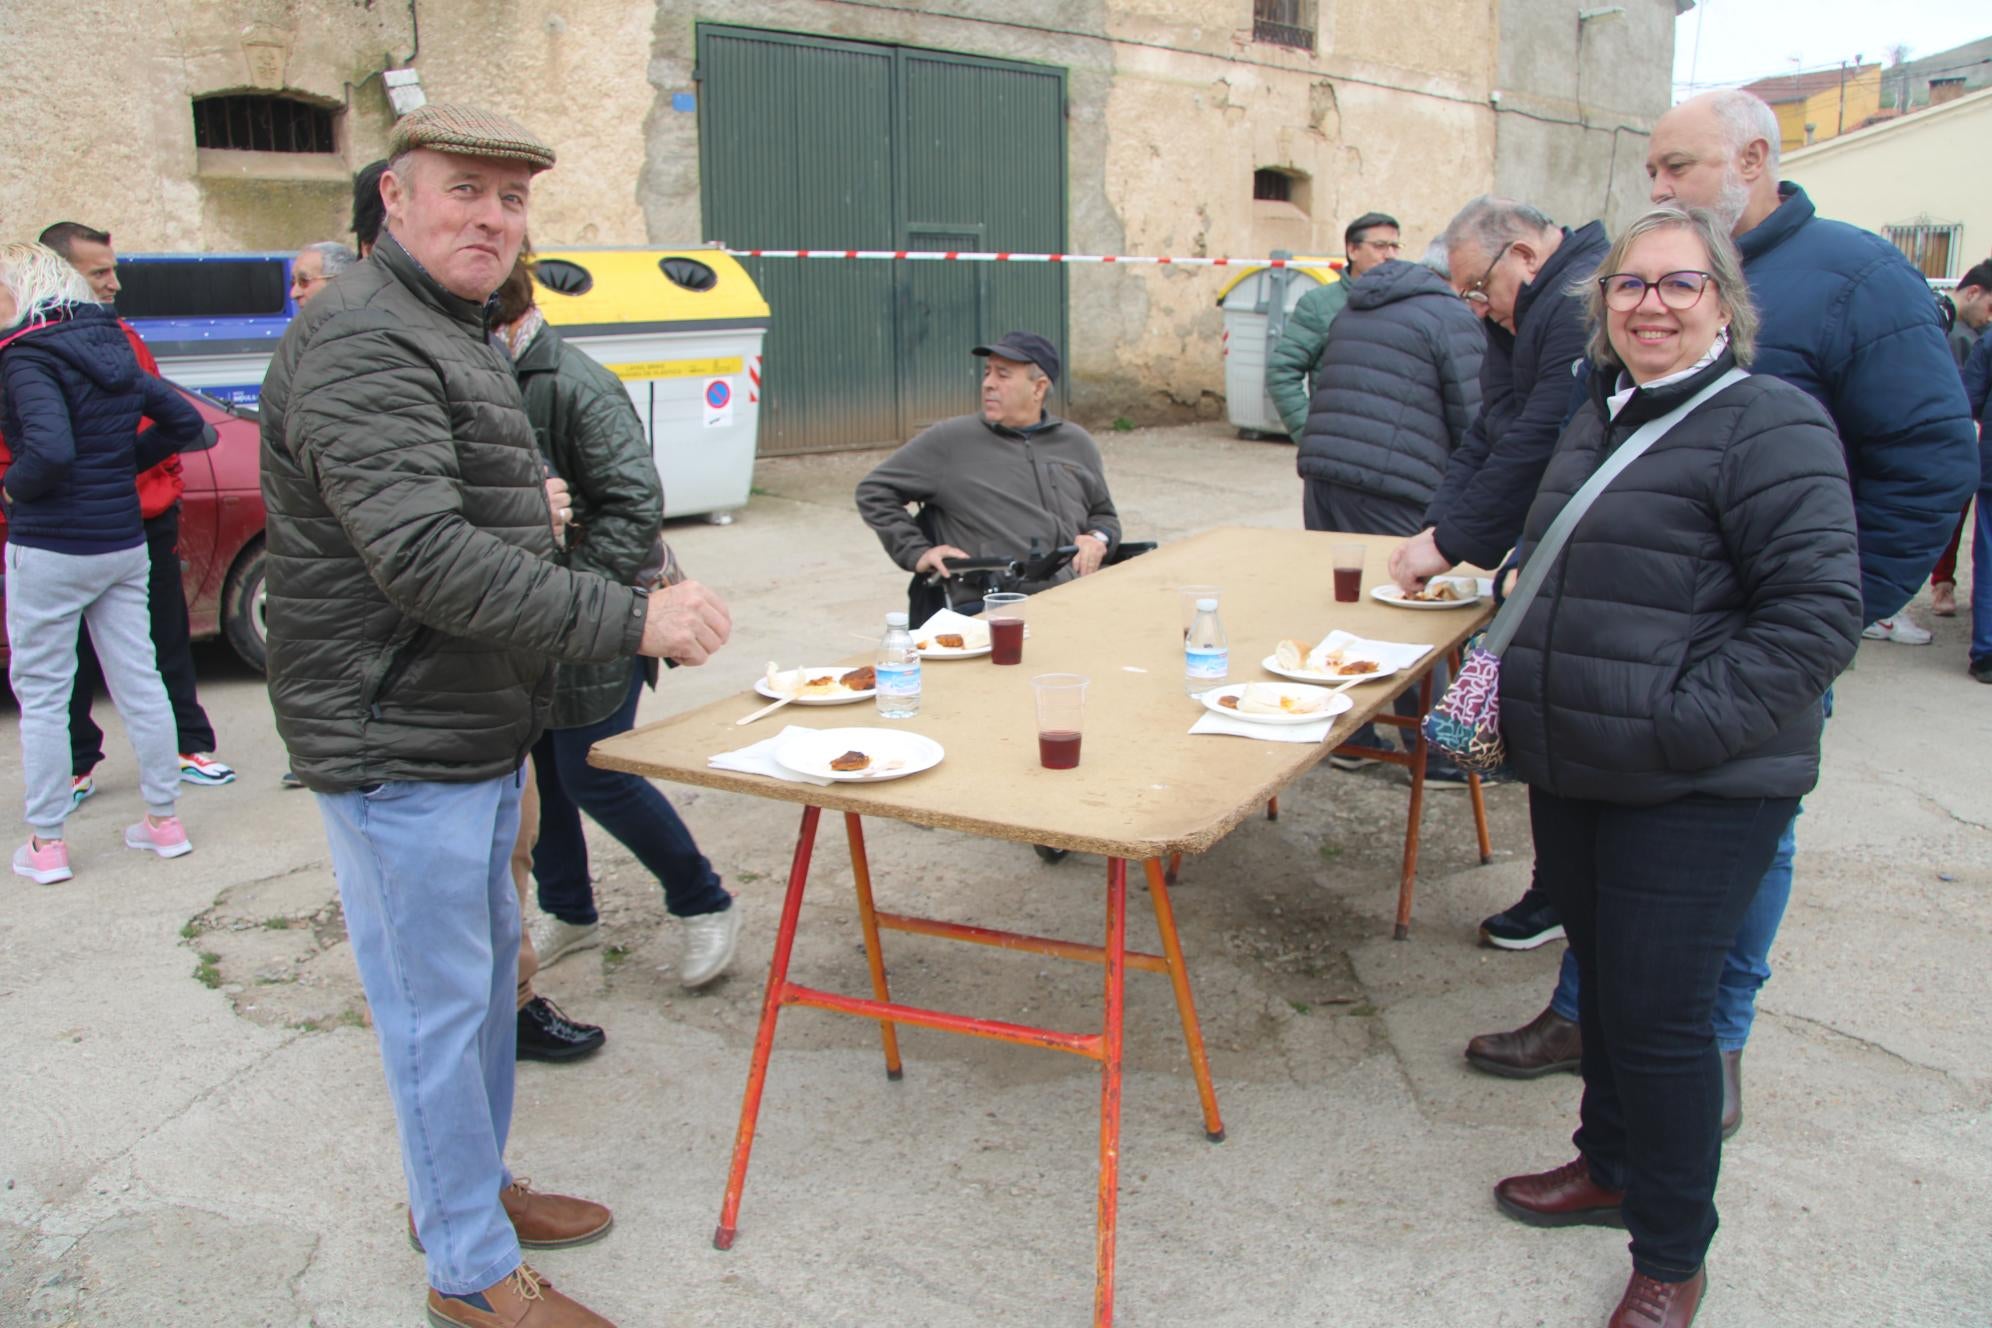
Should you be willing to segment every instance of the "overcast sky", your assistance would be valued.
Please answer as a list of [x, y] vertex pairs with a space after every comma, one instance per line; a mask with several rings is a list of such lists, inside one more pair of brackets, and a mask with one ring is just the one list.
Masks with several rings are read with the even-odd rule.
[[1992, 6], [1981, 0], [1785, 0], [1701, 0], [1677, 20], [1674, 77], [1676, 99], [1710, 86], [1733, 85], [1776, 74], [1837, 64], [1859, 55], [1866, 62], [1886, 62], [1889, 47], [1907, 45], [1910, 59], [1919, 59], [1992, 34]]

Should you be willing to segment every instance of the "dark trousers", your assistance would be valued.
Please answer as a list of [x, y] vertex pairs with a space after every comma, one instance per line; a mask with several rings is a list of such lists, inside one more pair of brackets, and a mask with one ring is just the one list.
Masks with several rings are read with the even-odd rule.
[[1559, 909], [1579, 971], [1583, 1093], [1576, 1143], [1598, 1185], [1625, 1191], [1623, 1208], [1635, 1269], [1661, 1281], [1685, 1281], [1700, 1267], [1718, 1224], [1714, 1196], [1719, 1166], [1722, 1071], [1711, 1019], [1724, 960], [1797, 805], [1797, 798], [1731, 799], [1689, 797], [1656, 806], [1636, 807], [1560, 797], [1532, 787], [1530, 803], [1538, 880]]
[[[178, 504], [144, 523], [150, 564], [148, 587], [151, 637], [174, 716], [180, 754], [215, 751], [217, 743], [213, 728], [197, 697], [188, 612], [178, 549], [180, 509]], [[69, 728], [73, 775], [85, 775], [104, 759], [102, 731], [92, 718], [92, 703], [104, 684], [101, 669], [86, 626], [78, 629], [77, 672], [70, 699]]]
[[[1417, 535], [1424, 529], [1423, 506], [1371, 494], [1320, 480], [1304, 480], [1303, 517], [1306, 530], [1405, 536]], [[1393, 704], [1394, 714], [1414, 718], [1419, 716], [1418, 688], [1414, 686], [1399, 696]], [[1384, 744], [1374, 725], [1363, 725], [1349, 740], [1352, 745], [1377, 747]], [[1433, 673], [1433, 700], [1442, 695], [1449, 675], [1442, 664]], [[1406, 750], [1413, 746], [1414, 738], [1407, 729], [1398, 733]]]
[[623, 704], [608, 718], [592, 725], [546, 732], [533, 749], [532, 762], [540, 798], [539, 838], [531, 856], [541, 910], [581, 926], [598, 921], [581, 818], [583, 810], [620, 842], [662, 883], [668, 911], [679, 918], [724, 911], [732, 900], [679, 816], [652, 784], [637, 775], [589, 766], [586, 755], [593, 744], [631, 729], [645, 678], [640, 663], [632, 662], [630, 686]]

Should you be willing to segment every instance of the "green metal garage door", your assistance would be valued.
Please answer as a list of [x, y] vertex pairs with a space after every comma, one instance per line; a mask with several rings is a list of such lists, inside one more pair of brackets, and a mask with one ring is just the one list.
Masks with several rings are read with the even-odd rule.
[[[860, 43], [705, 24], [698, 31], [702, 210], [706, 238], [740, 248], [1062, 251], [1065, 243], [1064, 71], [914, 48]], [[1017, 326], [1038, 331], [1066, 351], [1065, 271], [1057, 266], [772, 259], [746, 261], [773, 309], [765, 352], [760, 451], [772, 455], [899, 442], [936, 420], [976, 409], [976, 366], [966, 353], [972, 345]]]

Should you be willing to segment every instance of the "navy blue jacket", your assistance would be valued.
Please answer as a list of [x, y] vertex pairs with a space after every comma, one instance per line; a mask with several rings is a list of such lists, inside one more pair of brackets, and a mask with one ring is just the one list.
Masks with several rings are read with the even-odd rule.
[[1752, 373], [1777, 377], [1807, 392], [1824, 407], [1837, 427], [1847, 459], [1858, 529], [1866, 621], [1892, 617], [1920, 589], [1955, 526], [1957, 514], [1979, 483], [1980, 464], [1969, 409], [1927, 283], [1892, 244], [1871, 232], [1819, 217], [1801, 187], [1785, 182], [1779, 209], [1737, 240], [1751, 292], [1762, 316]]
[[1562, 244], [1517, 296], [1514, 335], [1491, 321], [1485, 323], [1488, 347], [1481, 366], [1481, 413], [1449, 461], [1444, 480], [1425, 514], [1441, 554], [1450, 559], [1495, 567], [1517, 541], [1560, 432], [1583, 388], [1572, 368], [1583, 360], [1588, 333], [1582, 297], [1567, 294], [1572, 283], [1594, 271], [1611, 247], [1602, 224], [1594, 221], [1573, 232], [1566, 228]]
[[[0, 336], [0, 424], [13, 457], [3, 482], [9, 500], [7, 538], [14, 543], [72, 554], [105, 553], [136, 547], [146, 540], [134, 477], [200, 438], [204, 428], [198, 412], [172, 387], [142, 371], [115, 317], [97, 305], [67, 305], [54, 310], [48, 323]], [[150, 417], [156, 424], [141, 437], [137, 431], [141, 417]]]

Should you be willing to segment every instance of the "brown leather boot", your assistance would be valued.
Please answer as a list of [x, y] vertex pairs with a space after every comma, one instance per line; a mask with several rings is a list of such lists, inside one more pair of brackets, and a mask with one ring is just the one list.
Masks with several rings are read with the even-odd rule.
[[1474, 1068], [1505, 1078], [1535, 1078], [1557, 1071], [1579, 1071], [1581, 1052], [1581, 1032], [1578, 1024], [1559, 1015], [1551, 1008], [1547, 1008], [1523, 1027], [1509, 1032], [1477, 1035], [1470, 1040], [1463, 1055]]
[[1742, 1088], [1740, 1070], [1741, 1049], [1721, 1053], [1723, 1080], [1721, 1127], [1721, 1137], [1726, 1140], [1732, 1137], [1740, 1128], [1742, 1121]]
[[[535, 1249], [557, 1249], [590, 1243], [605, 1236], [613, 1225], [613, 1216], [606, 1206], [580, 1198], [534, 1191], [529, 1180], [520, 1178], [500, 1192], [500, 1198], [521, 1247]], [[408, 1219], [409, 1242], [417, 1252], [425, 1252], [415, 1230], [411, 1213]]]
[[1584, 1225], [1624, 1227], [1621, 1205], [1624, 1192], [1605, 1189], [1592, 1179], [1587, 1162], [1581, 1157], [1551, 1171], [1505, 1178], [1493, 1188], [1497, 1205], [1505, 1214], [1527, 1224], [1540, 1227]]
[[1706, 1265], [1686, 1281], [1678, 1283], [1661, 1282], [1634, 1271], [1618, 1306], [1608, 1321], [1607, 1328], [1690, 1328], [1706, 1290]]
[[513, 1273], [470, 1297], [448, 1296], [430, 1287], [427, 1300], [427, 1316], [433, 1328], [614, 1328], [613, 1323], [555, 1290], [550, 1282], [523, 1262]]

